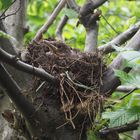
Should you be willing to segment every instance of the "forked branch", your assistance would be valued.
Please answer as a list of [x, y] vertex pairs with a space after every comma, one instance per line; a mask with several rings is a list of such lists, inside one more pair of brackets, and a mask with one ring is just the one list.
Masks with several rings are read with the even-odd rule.
[[60, 11], [62, 10], [66, 3], [66, 0], [60, 0], [60, 1], [57, 6], [54, 10], [50, 17], [49, 18], [46, 22], [38, 31], [36, 35], [33, 40], [37, 42], [39, 40], [42, 38], [42, 34], [46, 32], [47, 32], [48, 29], [53, 23]]
[[39, 77], [47, 81], [52, 82], [56, 82], [56, 81], [55, 77], [48, 73], [44, 70], [39, 68], [34, 67], [19, 60], [17, 57], [6, 52], [0, 48], [0, 60], [6, 63], [7, 63], [12, 66], [20, 70], [25, 72]]
[[[101, 92], [104, 94], [107, 94], [108, 96], [113, 93], [113, 92], [121, 83], [119, 79], [119, 78], [114, 75], [114, 69], [120, 69], [122, 66], [124, 59], [121, 55], [120, 53], [113, 61], [109, 66], [108, 69], [104, 75], [103, 80], [103, 84], [101, 88]], [[139, 51], [140, 49], [140, 28], [137, 32], [126, 46], [125, 48], [130, 49], [128, 50], [132, 50]], [[132, 69], [128, 68], [124, 68], [123, 70], [126, 72], [128, 72]]]
[[131, 27], [127, 30], [119, 35], [111, 41], [108, 43], [104, 45], [100, 46], [99, 45], [99, 50], [103, 52], [105, 54], [115, 51], [115, 48], [114, 50], [113, 45], [115, 45], [119, 46], [123, 44], [133, 37], [138, 30], [140, 26], [140, 22], [137, 23], [133, 26]]

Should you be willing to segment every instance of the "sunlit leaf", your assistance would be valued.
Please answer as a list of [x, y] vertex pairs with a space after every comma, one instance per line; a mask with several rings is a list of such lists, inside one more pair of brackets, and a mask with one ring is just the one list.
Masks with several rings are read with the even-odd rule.
[[78, 16], [77, 12], [75, 12], [75, 11], [71, 9], [66, 8], [63, 10], [63, 14], [67, 15], [69, 18], [77, 18]]
[[2, 8], [2, 2], [0, 0], [0, 11]]
[[102, 115], [103, 118], [105, 119], [109, 119], [110, 121], [109, 125], [110, 127], [114, 127], [126, 124], [131, 122], [132, 121], [138, 120], [140, 117], [140, 106], [134, 106], [130, 108], [124, 108], [117, 110], [113, 112], [104, 112]]
[[114, 70], [116, 76], [120, 78], [122, 84], [129, 85], [140, 88], [140, 75], [136, 73], [127, 73], [123, 71], [119, 70]]

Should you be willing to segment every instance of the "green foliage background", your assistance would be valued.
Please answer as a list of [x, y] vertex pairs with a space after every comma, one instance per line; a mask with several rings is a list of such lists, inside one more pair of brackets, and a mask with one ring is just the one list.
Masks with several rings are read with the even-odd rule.
[[[100, 19], [99, 24], [100, 28], [99, 29], [98, 46], [102, 45], [113, 39], [113, 38], [133, 25], [140, 20], [140, 11], [139, 9], [140, 5], [140, 1], [116, 0], [111, 0], [99, 8], [102, 10], [102, 15]], [[107, 125], [110, 127], [118, 126], [132, 121], [140, 118], [140, 102], [139, 104], [140, 96], [140, 72], [134, 73], [133, 72], [128, 74], [120, 70], [115, 70], [115, 74], [120, 78], [123, 85], [133, 86], [131, 85], [135, 85], [138, 89], [122, 101], [117, 100], [125, 93], [116, 92], [112, 95], [111, 99], [106, 103], [106, 106], [112, 104], [113, 101], [117, 103], [110, 109], [105, 110], [99, 123], [103, 125], [101, 126]], [[49, 17], [53, 10], [56, 6], [58, 0], [30, 0], [27, 9], [27, 24], [29, 27], [29, 32], [25, 36], [24, 40], [27, 45], [35, 35], [37, 31], [44, 23]], [[44, 34], [44, 37], [55, 37], [55, 31], [58, 24], [61, 18], [66, 14], [70, 18], [67, 24], [63, 30], [63, 37], [65, 37], [66, 43], [73, 47], [78, 49], [83, 50], [84, 46], [85, 38], [85, 31], [84, 26], [80, 25], [76, 28], [77, 21], [78, 23], [77, 16], [78, 16], [75, 12], [71, 10], [64, 9], [59, 15], [53, 25], [51, 26], [46, 34]], [[124, 65], [125, 66], [133, 67], [138, 68], [140, 67], [140, 53], [133, 51], [119, 50], [125, 58]], [[10, 6], [13, 0], [0, 0], [0, 10], [3, 11]], [[107, 55], [108, 64], [111, 60], [119, 53], [111, 53], [109, 58]], [[89, 139], [94, 140], [95, 138], [92, 132], [89, 132]], [[87, 0], [76, 0], [79, 5], [81, 5]], [[9, 37], [1, 32], [0, 36]], [[109, 123], [103, 123], [104, 120], [109, 120]], [[127, 137], [121, 136], [125, 140], [130, 139]], [[111, 26], [115, 29], [114, 31]]]

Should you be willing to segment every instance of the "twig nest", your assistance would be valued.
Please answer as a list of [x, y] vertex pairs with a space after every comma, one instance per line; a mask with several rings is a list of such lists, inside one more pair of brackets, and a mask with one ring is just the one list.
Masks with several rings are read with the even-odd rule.
[[[59, 85], [52, 85], [47, 82], [45, 82], [40, 79], [36, 78], [33, 87], [34, 91], [39, 92], [35, 89], [42, 89], [40, 93], [34, 94], [34, 102], [37, 106], [41, 103], [40, 108], [46, 110], [51, 113], [48, 106], [53, 106], [53, 104], [48, 104], [49, 100], [57, 101], [55, 103], [57, 110], [62, 116], [59, 123], [56, 121], [58, 128], [62, 124], [71, 124], [73, 128], [79, 127], [79, 125], [81, 129], [83, 123], [87, 120], [91, 123], [95, 120], [97, 113], [99, 113], [102, 107], [103, 99], [102, 95], [100, 95], [100, 87], [102, 83], [102, 76], [107, 67], [103, 63], [100, 53], [97, 51], [94, 53], [83, 53], [78, 50], [70, 48], [70, 47], [63, 43], [52, 39], [42, 40], [33, 44], [28, 47], [28, 49], [30, 56], [30, 60], [27, 62], [33, 65], [33, 66], [40, 67], [54, 76], [59, 80]], [[45, 83], [42, 86], [43, 81]], [[40, 97], [42, 99], [39, 101]]]

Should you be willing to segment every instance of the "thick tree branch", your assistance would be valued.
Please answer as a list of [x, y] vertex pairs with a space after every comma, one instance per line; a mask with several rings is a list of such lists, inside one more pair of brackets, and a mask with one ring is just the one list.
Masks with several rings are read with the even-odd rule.
[[[14, 68], [8, 65], [4, 65], [8, 71], [13, 77], [20, 86], [20, 87], [24, 88], [30, 86], [29, 83], [31, 77], [25, 73], [22, 72], [17, 70]], [[18, 55], [18, 51], [16, 47], [13, 45], [12, 44], [10, 40], [6, 38], [0, 37], [0, 48], [1, 48], [7, 52], [14, 55]], [[3, 30], [1, 31], [6, 32], [6, 30], [2, 21], [0, 23], [0, 30]], [[28, 86], [27, 84], [28, 81]]]
[[94, 10], [100, 6], [105, 2], [108, 0], [97, 0], [91, 1], [93, 0], [88, 0], [80, 10], [79, 21], [80, 19], [80, 21], [84, 26], [86, 30], [86, 34], [85, 49], [84, 51], [87, 52], [91, 52], [95, 51], [97, 47], [98, 37], [98, 24], [99, 16], [101, 15], [101, 11], [97, 10], [96, 13]]
[[131, 27], [127, 30], [119, 35], [111, 41], [108, 43], [99, 47], [98, 49], [104, 53], [105, 54], [109, 53], [113, 51], [115, 51], [115, 49], [111, 46], [115, 45], [119, 46], [123, 44], [127, 41], [134, 36], [134, 35], [138, 30], [140, 26], [140, 22], [138, 22], [138, 23]]
[[33, 75], [37, 76], [50, 82], [56, 82], [56, 81], [55, 77], [51, 75], [44, 70], [39, 68], [34, 67], [21, 61], [16, 57], [12, 55], [9, 54], [0, 48], [0, 60], [7, 63], [12, 66], [20, 70]]
[[98, 23], [99, 17], [101, 13], [102, 12], [98, 10], [94, 13], [92, 12], [85, 16], [80, 16], [80, 18], [79, 18], [81, 23], [83, 24], [86, 30], [86, 34], [85, 47], [84, 51], [87, 52], [91, 52], [95, 51], [97, 47], [98, 37]]
[[[0, 62], [0, 82], [6, 90], [7, 92], [7, 94], [13, 102], [16, 107], [21, 113], [25, 119], [28, 125], [29, 132], [31, 133], [31, 137], [36, 137], [42, 140], [42, 138], [47, 138], [46, 137], [46, 136], [44, 137], [44, 135], [46, 131], [46, 126], [48, 126], [48, 121], [45, 116], [41, 111], [36, 110], [32, 104], [24, 97], [20, 88], [12, 78], [2, 64]], [[27, 129], [26, 127], [25, 129]]]
[[49, 18], [46, 22], [39, 30], [33, 40], [36, 41], [40, 40], [42, 38], [42, 34], [46, 32], [47, 32], [48, 29], [53, 23], [60, 11], [62, 10], [66, 3], [66, 0], [60, 0], [60, 1], [57, 6], [54, 10], [50, 17]]
[[129, 92], [131, 91], [131, 90], [135, 88], [138, 89], [137, 87], [131, 86], [120, 86], [118, 87], [117, 87], [116, 91], [119, 92], [126, 92], [124, 93]]
[[89, 28], [86, 29], [86, 36], [85, 45], [84, 52], [94, 52], [97, 47], [98, 41], [98, 24], [96, 21], [91, 29]]
[[81, 7], [80, 11], [80, 15], [84, 17], [85, 16], [86, 16], [90, 13], [92, 13], [90, 12], [94, 10], [103, 4], [107, 1], [109, 0], [89, 0], [82, 6], [84, 7]]
[[10, 98], [14, 103], [16, 106], [22, 113], [26, 118], [29, 118], [32, 113], [34, 113], [35, 109], [34, 108], [25, 98], [22, 94], [21, 91], [20, 87], [19, 87], [9, 74], [2, 64], [0, 62], [0, 81], [1, 83], [7, 91], [7, 93]]
[[[118, 77], [115, 76], [114, 73], [113, 69], [121, 69], [124, 59], [121, 55], [120, 53], [113, 61], [109, 66], [108, 69], [104, 75], [103, 80], [103, 85], [101, 87], [101, 93], [106, 94], [109, 96], [109, 95], [113, 93], [113, 92], [121, 83]], [[134, 50], [138, 51], [140, 48], [140, 28], [137, 32], [129, 42], [126, 46], [127, 49]], [[128, 72], [132, 69], [128, 68], [124, 68], [123, 70], [126, 72]]]

